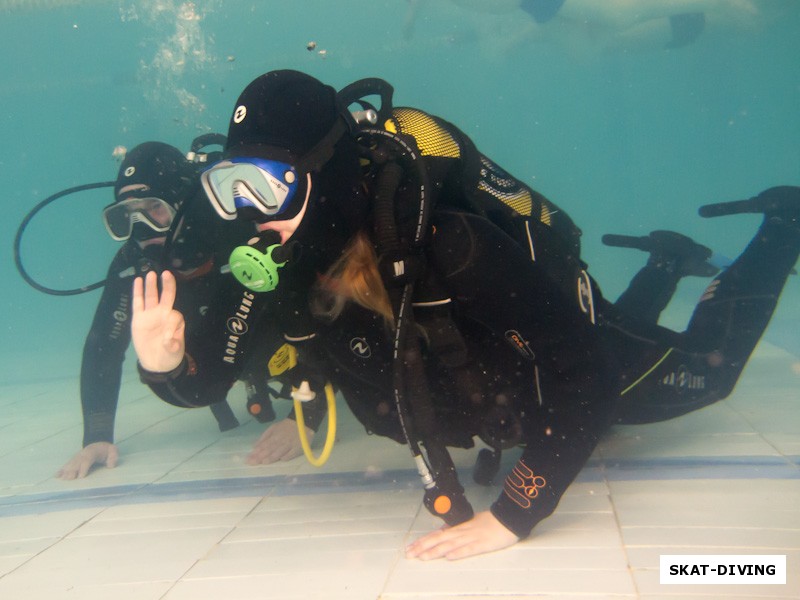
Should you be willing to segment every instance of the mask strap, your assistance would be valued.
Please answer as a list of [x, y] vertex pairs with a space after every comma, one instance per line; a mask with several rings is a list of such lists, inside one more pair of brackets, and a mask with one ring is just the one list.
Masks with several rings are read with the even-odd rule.
[[334, 146], [349, 129], [344, 117], [340, 115], [335, 122], [327, 134], [308, 152], [295, 163], [295, 169], [300, 173], [309, 173], [313, 171], [317, 171], [332, 158], [334, 151]]

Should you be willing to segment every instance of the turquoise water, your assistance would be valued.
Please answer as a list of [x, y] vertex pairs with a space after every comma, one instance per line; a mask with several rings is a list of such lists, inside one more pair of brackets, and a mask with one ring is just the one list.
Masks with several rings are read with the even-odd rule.
[[[800, 5], [793, 0], [765, 0], [741, 3], [710, 2], [706, 31], [691, 45], [666, 51], [658, 20], [653, 34], [634, 44], [607, 22], [557, 20], [537, 27], [521, 11], [484, 15], [447, 1], [264, 0], [72, 2], [33, 1], [23, 10], [13, 2], [0, 2], [0, 93], [3, 148], [0, 152], [0, 184], [5, 195], [2, 228], [3, 311], [0, 320], [4, 349], [2, 383], [45, 378], [74, 377], [99, 292], [66, 298], [46, 296], [28, 287], [15, 272], [11, 248], [14, 234], [25, 213], [43, 198], [66, 187], [115, 178], [117, 166], [112, 149], [155, 139], [186, 148], [199, 133], [224, 130], [239, 91], [257, 75], [275, 68], [299, 68], [337, 87], [366, 76], [380, 76], [394, 84], [396, 105], [415, 105], [457, 124], [488, 155], [568, 211], [584, 232], [585, 260], [609, 297], [615, 297], [643, 262], [644, 254], [603, 247], [599, 238], [609, 232], [642, 235], [654, 229], [676, 229], [726, 255], [735, 258], [755, 230], [759, 218], [745, 215], [707, 222], [696, 215], [700, 204], [748, 197], [774, 185], [800, 183]], [[25, 264], [36, 278], [53, 287], [75, 287], [101, 279], [117, 245], [106, 236], [98, 212], [112, 197], [107, 190], [69, 197], [43, 212], [30, 226], [23, 244]], [[797, 350], [800, 325], [798, 278], [791, 278], [766, 339]], [[665, 322], [681, 328], [705, 282], [685, 281]]]

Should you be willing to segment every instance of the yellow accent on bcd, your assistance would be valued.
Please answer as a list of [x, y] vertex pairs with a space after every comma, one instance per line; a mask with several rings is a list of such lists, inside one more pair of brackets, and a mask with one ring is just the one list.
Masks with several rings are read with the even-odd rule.
[[293, 368], [297, 365], [297, 353], [295, 347], [285, 342], [273, 355], [268, 362], [269, 373], [271, 377], [277, 376]]

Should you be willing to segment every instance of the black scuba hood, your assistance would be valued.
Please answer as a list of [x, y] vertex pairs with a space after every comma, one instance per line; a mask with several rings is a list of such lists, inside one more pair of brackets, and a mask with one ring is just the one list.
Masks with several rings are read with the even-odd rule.
[[287, 151], [298, 160], [314, 148], [330, 131], [338, 117], [335, 89], [301, 72], [289, 70], [276, 70], [259, 76], [246, 87], [239, 97], [230, 120], [225, 153], [226, 157], [247, 155], [265, 158], [275, 158], [275, 150]]
[[135, 147], [127, 153], [120, 166], [114, 188], [115, 202], [128, 198], [157, 197], [167, 202], [177, 211], [196, 183], [195, 168], [177, 148], [161, 142], [145, 142]]

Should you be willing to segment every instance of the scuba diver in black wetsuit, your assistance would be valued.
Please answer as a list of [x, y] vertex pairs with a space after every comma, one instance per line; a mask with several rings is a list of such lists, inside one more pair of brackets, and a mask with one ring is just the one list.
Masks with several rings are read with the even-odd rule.
[[[800, 250], [800, 188], [773, 188], [744, 203], [705, 207], [706, 217], [730, 211], [765, 212], [765, 222], [745, 252], [710, 285], [685, 334], [658, 327], [649, 316], [629, 315], [603, 298], [580, 259], [580, 233], [566, 214], [482, 156], [458, 128], [418, 110], [391, 107], [391, 87], [378, 80], [363, 80], [338, 92], [299, 72], [275, 71], [257, 78], [242, 92], [232, 117], [224, 160], [202, 174], [203, 185], [220, 217], [255, 221], [261, 237], [235, 252], [232, 269], [242, 284], [269, 297], [271, 315], [294, 344], [298, 365], [286, 375], [301, 392], [308, 381], [318, 391], [322, 377], [332, 381], [367, 430], [408, 444], [426, 489], [425, 505], [452, 527], [425, 536], [407, 548], [409, 558], [461, 558], [510, 546], [551, 513], [611, 423], [648, 422], [679, 415], [727, 396], [764, 329]], [[173, 308], [174, 278], [165, 271], [160, 296], [153, 273], [135, 281], [133, 335], [143, 379], [166, 401], [194, 400], [213, 375], [204, 365], [205, 352], [194, 352], [181, 334], [182, 315]], [[471, 447], [476, 435], [497, 451], [522, 444], [524, 449], [491, 510], [473, 514], [444, 446]], [[381, 95], [379, 111], [363, 98]], [[358, 118], [348, 109], [359, 104]]]
[[685, 332], [677, 333], [662, 327], [653, 327], [645, 320], [612, 307], [604, 311], [606, 337], [614, 348], [623, 374], [624, 385], [617, 408], [616, 422], [623, 424], [638, 424], [662, 421], [686, 414], [727, 397], [732, 391], [750, 355], [763, 334], [777, 305], [780, 294], [800, 255], [800, 186], [780, 186], [767, 189], [751, 199], [702, 206], [700, 216], [710, 218], [741, 213], [764, 214], [762, 224], [742, 254], [709, 284], [694, 311]]
[[[187, 315], [190, 335], [202, 335], [217, 316], [219, 297], [240, 296], [226, 283], [232, 277], [219, 271], [236, 239], [244, 235], [242, 227], [219, 221], [210, 208], [199, 187], [198, 167], [176, 148], [160, 142], [146, 142], [132, 149], [122, 162], [114, 188], [115, 202], [104, 209], [103, 218], [112, 239], [125, 242], [113, 259], [84, 347], [81, 371], [81, 400], [84, 426], [83, 449], [58, 471], [58, 478], [69, 479], [85, 477], [95, 463], [115, 467], [119, 453], [113, 442], [115, 417], [121, 382], [122, 366], [130, 340], [131, 289], [133, 276], [163, 268], [166, 261], [180, 279], [178, 304]], [[262, 423], [275, 418], [266, 388], [267, 381], [259, 362], [258, 368], [242, 376], [248, 389], [248, 407]], [[207, 397], [222, 432], [240, 424], [225, 400], [227, 390], [216, 390]], [[192, 157], [207, 156], [196, 153], [201, 148], [194, 144]], [[217, 136], [215, 144], [224, 144], [224, 136]]]

